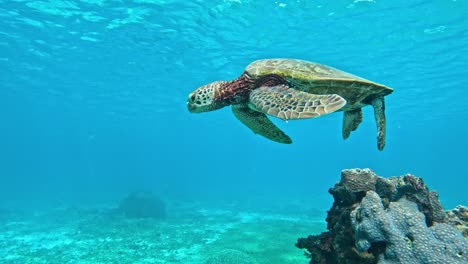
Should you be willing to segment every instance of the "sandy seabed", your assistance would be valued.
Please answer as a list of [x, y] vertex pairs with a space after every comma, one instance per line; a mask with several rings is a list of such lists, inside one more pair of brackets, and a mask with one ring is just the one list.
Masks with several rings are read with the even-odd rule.
[[0, 216], [0, 258], [3, 264], [53, 263], [133, 263], [166, 263], [205, 264], [212, 255], [227, 249], [233, 249], [246, 253], [255, 264], [290, 264], [309, 263], [303, 252], [294, 246], [297, 238], [313, 234], [317, 234], [325, 230], [324, 214], [314, 215], [299, 213], [272, 211], [241, 210], [232, 205], [225, 208], [213, 208], [205, 205], [184, 203], [173, 206], [166, 220], [142, 219], [130, 219], [114, 213], [112, 209], [104, 207], [82, 208], [58, 208], [30, 213], [20, 213], [10, 212]]

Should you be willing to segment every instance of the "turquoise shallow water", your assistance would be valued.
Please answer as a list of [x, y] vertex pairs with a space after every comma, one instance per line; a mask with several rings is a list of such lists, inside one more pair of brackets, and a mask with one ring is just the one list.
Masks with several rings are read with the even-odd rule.
[[[137, 189], [150, 189], [169, 200], [216, 202], [243, 201], [262, 201], [258, 207], [275, 208], [277, 201], [294, 200], [323, 212], [330, 206], [331, 198], [327, 191], [338, 179], [343, 168], [370, 167], [383, 177], [412, 173], [424, 178], [429, 187], [438, 190], [445, 208], [467, 203], [468, 174], [466, 153], [468, 132], [465, 88], [468, 84], [468, 1], [272, 1], [222, 0], [212, 1], [144, 0], [122, 1], [100, 0], [40, 1], [0, 0], [0, 191], [1, 207], [33, 209], [63, 207], [71, 204], [91, 206], [113, 203], [128, 192]], [[280, 145], [255, 135], [235, 120], [228, 108], [200, 115], [189, 114], [185, 105], [188, 92], [211, 81], [235, 79], [252, 60], [272, 57], [290, 57], [323, 63], [392, 87], [396, 91], [387, 97], [387, 145], [383, 152], [377, 152], [372, 108], [364, 108], [364, 123], [344, 142], [341, 137], [342, 113], [337, 113], [314, 120], [284, 122], [277, 120], [273, 121], [294, 139], [293, 145]]]

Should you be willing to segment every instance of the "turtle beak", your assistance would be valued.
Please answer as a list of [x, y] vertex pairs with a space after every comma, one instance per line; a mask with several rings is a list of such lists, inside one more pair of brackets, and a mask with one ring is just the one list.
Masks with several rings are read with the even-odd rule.
[[195, 101], [196, 97], [194, 92], [193, 92], [189, 94], [187, 102], [187, 107], [189, 111], [193, 113], [196, 110], [197, 106], [195, 105]]
[[189, 112], [193, 113], [195, 111], [196, 107], [195, 105], [190, 102], [187, 102], [187, 107], [189, 111]]

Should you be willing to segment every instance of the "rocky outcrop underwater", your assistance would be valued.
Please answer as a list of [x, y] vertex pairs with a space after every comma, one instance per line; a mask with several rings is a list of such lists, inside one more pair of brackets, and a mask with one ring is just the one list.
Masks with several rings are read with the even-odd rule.
[[424, 263], [468, 263], [468, 207], [460, 206], [445, 212], [435, 191], [430, 191], [421, 178], [408, 174], [403, 176], [386, 178], [379, 177], [371, 169], [351, 169], [342, 171], [341, 181], [328, 191], [334, 196], [334, 203], [328, 214], [326, 221], [328, 231], [321, 234], [298, 239], [296, 247], [307, 250], [306, 255], [311, 258], [310, 263], [365, 263], [405, 263], [409, 264]]
[[140, 218], [165, 219], [167, 214], [166, 211], [166, 204], [156, 195], [150, 192], [140, 191], [136, 191], [128, 194], [124, 199], [120, 201], [118, 208], [114, 211], [123, 215], [129, 218]]

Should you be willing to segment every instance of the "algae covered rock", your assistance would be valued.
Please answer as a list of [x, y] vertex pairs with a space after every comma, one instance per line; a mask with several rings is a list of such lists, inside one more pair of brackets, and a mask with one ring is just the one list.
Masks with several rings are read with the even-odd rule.
[[327, 232], [305, 238], [300, 238], [296, 244], [297, 248], [306, 249], [306, 253], [311, 259], [310, 263], [445, 263], [468, 263], [468, 253], [466, 212], [466, 207], [461, 206], [451, 211], [445, 212], [438, 198], [438, 194], [427, 187], [422, 178], [409, 174], [403, 176], [386, 178], [379, 177], [371, 169], [351, 169], [342, 171], [341, 181], [328, 191], [334, 196], [334, 203], [327, 216]]
[[455, 208], [447, 212], [447, 222], [454, 226], [458, 229], [463, 233], [464, 237], [468, 238], [468, 207], [460, 205]]
[[218, 252], [214, 254], [207, 259], [206, 264], [255, 264], [258, 263], [247, 254], [241, 251], [233, 249], [225, 249], [223, 250]]
[[127, 217], [132, 218], [145, 218], [162, 219], [166, 218], [166, 205], [159, 197], [154, 194], [150, 192], [143, 192], [139, 191], [137, 192], [133, 192], [127, 195], [120, 203], [117, 210]]

